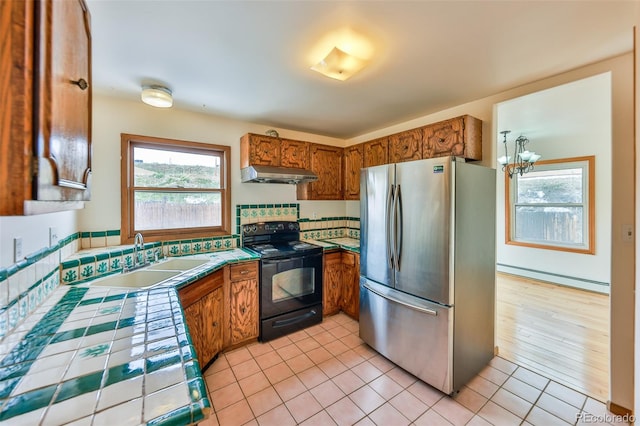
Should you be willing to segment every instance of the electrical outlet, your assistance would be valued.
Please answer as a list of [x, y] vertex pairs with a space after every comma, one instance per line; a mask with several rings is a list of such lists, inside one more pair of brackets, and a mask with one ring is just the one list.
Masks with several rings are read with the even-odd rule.
[[56, 227], [50, 227], [49, 230], [49, 246], [52, 247], [57, 246], [57, 245], [59, 241], [58, 232]]
[[312, 219], [317, 219], [317, 214], [316, 212], [312, 212]]
[[14, 263], [16, 263], [21, 260], [23, 259], [23, 254], [22, 237], [15, 237], [14, 240]]

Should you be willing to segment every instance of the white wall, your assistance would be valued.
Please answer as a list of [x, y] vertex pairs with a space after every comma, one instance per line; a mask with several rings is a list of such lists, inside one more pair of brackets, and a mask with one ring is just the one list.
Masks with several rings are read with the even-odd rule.
[[[496, 125], [499, 130], [512, 130], [507, 137], [509, 151], [513, 153], [513, 140], [521, 134], [529, 139], [528, 149], [542, 155], [544, 160], [595, 155], [595, 196], [596, 206], [595, 255], [582, 254], [551, 250], [545, 250], [505, 244], [505, 180], [502, 172], [497, 175], [497, 263], [523, 269], [516, 271], [523, 275], [540, 278], [538, 274], [530, 275], [527, 270], [532, 270], [609, 284], [610, 278], [611, 228], [611, 73], [605, 73], [502, 102], [496, 105]], [[497, 135], [497, 155], [504, 154], [501, 135]], [[608, 292], [607, 287], [598, 290]]]
[[25, 256], [49, 246], [49, 227], [57, 227], [58, 235], [61, 239], [79, 231], [76, 224], [77, 211], [62, 212], [23, 217], [19, 216], [0, 216], [0, 268], [5, 268], [15, 263], [13, 255], [14, 251], [13, 246], [13, 239], [21, 236], [23, 245], [23, 255]]
[[[96, 231], [120, 229], [120, 133], [127, 133], [231, 146], [231, 176], [232, 224], [235, 224], [235, 205], [240, 204], [279, 203], [296, 203], [296, 185], [244, 183], [240, 182], [240, 139], [243, 134], [250, 132], [262, 134], [271, 127], [231, 120], [200, 113], [174, 109], [158, 109], [136, 102], [126, 101], [96, 94], [93, 100], [93, 178], [92, 199], [79, 215], [79, 228], [84, 231]], [[344, 202], [305, 201], [301, 203], [301, 217], [310, 217], [315, 212], [318, 217], [344, 215]], [[279, 136], [338, 146], [343, 145], [343, 140], [287, 130], [278, 129]]]

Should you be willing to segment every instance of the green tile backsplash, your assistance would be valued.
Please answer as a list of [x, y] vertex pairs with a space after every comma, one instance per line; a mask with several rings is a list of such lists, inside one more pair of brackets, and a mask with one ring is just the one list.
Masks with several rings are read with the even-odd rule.
[[[74, 284], [93, 280], [112, 274], [121, 272], [124, 265], [131, 265], [133, 258], [133, 249], [129, 246], [120, 246], [120, 230], [107, 230], [105, 231], [77, 232], [61, 239], [56, 246], [44, 248], [27, 256], [24, 260], [5, 268], [0, 268], [0, 340], [10, 332], [39, 305], [43, 302], [52, 291], [60, 284]], [[296, 203], [283, 203], [281, 204], [249, 204], [236, 206], [236, 234], [224, 236], [148, 243], [145, 244], [145, 256], [150, 259], [154, 258], [155, 252], [159, 250], [162, 256], [178, 256], [208, 253], [235, 248], [241, 246], [241, 225], [248, 223], [253, 223], [261, 221], [288, 220], [301, 222], [301, 239], [325, 239], [345, 237], [359, 238], [359, 217], [328, 217], [316, 219], [300, 218], [300, 205]], [[80, 250], [91, 249], [86, 255]]]

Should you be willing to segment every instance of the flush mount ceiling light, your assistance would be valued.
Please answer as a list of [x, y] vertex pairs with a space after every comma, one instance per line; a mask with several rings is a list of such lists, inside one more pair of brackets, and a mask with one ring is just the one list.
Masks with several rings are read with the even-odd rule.
[[367, 62], [362, 59], [358, 58], [343, 51], [337, 47], [334, 47], [322, 60], [315, 65], [311, 67], [311, 69], [331, 78], [343, 81], [349, 78], [364, 68]]
[[364, 68], [372, 57], [374, 49], [371, 41], [359, 33], [348, 27], [344, 27], [326, 34], [309, 52], [309, 63], [312, 64], [311, 69], [331, 78], [343, 81], [349, 78]]
[[142, 87], [141, 100], [145, 103], [152, 106], [162, 108], [168, 108], [173, 105], [173, 101], [172, 94], [171, 90], [163, 86], [157, 85], [146, 85]]

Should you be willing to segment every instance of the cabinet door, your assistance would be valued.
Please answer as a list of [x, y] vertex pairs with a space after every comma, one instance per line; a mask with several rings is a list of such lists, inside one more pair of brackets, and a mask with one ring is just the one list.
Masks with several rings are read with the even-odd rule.
[[91, 160], [91, 49], [90, 16], [83, 0], [58, 1], [41, 1], [36, 16], [36, 23], [39, 34], [37, 38], [37, 55], [35, 69], [37, 76], [35, 93], [37, 109], [37, 123], [36, 150], [38, 157], [37, 186], [37, 199], [49, 201], [90, 200]]
[[26, 154], [31, 152], [33, 141], [33, 116], [32, 112], [33, 98], [32, 88], [33, 56], [33, 19], [35, 3], [24, 1], [0, 1], [0, 76], [0, 97], [2, 104], [0, 108], [0, 184], [2, 188], [0, 199], [0, 216], [24, 214], [24, 201], [32, 199], [31, 172], [31, 156]]
[[191, 339], [196, 352], [196, 355], [202, 369], [206, 364], [204, 357], [205, 352], [204, 347], [204, 343], [208, 337], [203, 333], [203, 329], [202, 325], [203, 321], [200, 302], [197, 302], [183, 309], [184, 310], [185, 318]]
[[359, 257], [357, 254], [350, 252], [343, 252], [342, 255], [343, 276], [342, 281], [342, 295], [341, 306], [343, 311], [354, 319], [358, 319], [359, 313]]
[[422, 159], [423, 144], [422, 141], [422, 129], [413, 129], [389, 136], [389, 151], [390, 163], [395, 163]]
[[185, 318], [189, 331], [201, 368], [205, 369], [209, 363], [222, 348], [223, 344], [223, 290], [224, 276], [221, 270], [206, 276], [179, 290], [179, 297], [185, 313]]
[[285, 139], [281, 143], [281, 166], [295, 168], [308, 169], [309, 165], [309, 142], [304, 142]]
[[344, 160], [345, 167], [344, 176], [345, 180], [344, 191], [344, 200], [359, 200], [360, 182], [360, 171], [364, 163], [364, 144], [359, 144], [357, 145], [346, 148], [344, 152], [345, 156], [345, 162]]
[[200, 309], [202, 320], [201, 326], [203, 334], [206, 338], [202, 345], [204, 363], [203, 368], [222, 349], [223, 343], [222, 312], [223, 308], [223, 292], [222, 288], [218, 288], [207, 295], [198, 302]]
[[340, 200], [343, 198], [342, 181], [342, 164], [343, 148], [317, 144], [312, 144], [310, 151], [311, 170], [318, 175], [318, 180], [310, 184], [310, 199], [319, 200]]
[[281, 142], [279, 138], [272, 137], [264, 135], [250, 134], [246, 134], [241, 139], [241, 167], [246, 167], [250, 165], [280, 166], [281, 162]]
[[336, 314], [340, 309], [340, 304], [342, 280], [342, 266], [341, 253], [337, 252], [324, 254], [323, 287], [323, 315], [329, 315]]
[[464, 124], [462, 117], [447, 120], [423, 127], [423, 138], [424, 142], [423, 153], [423, 158], [432, 158], [446, 156], [462, 156], [464, 153], [464, 140], [463, 136]]
[[230, 332], [232, 345], [240, 343], [244, 341], [258, 337], [258, 293], [257, 280], [253, 279], [231, 282], [230, 287], [230, 316], [231, 328]]
[[364, 167], [368, 167], [385, 164], [389, 164], [388, 144], [389, 146], [388, 137], [384, 137], [367, 142], [364, 145]]

